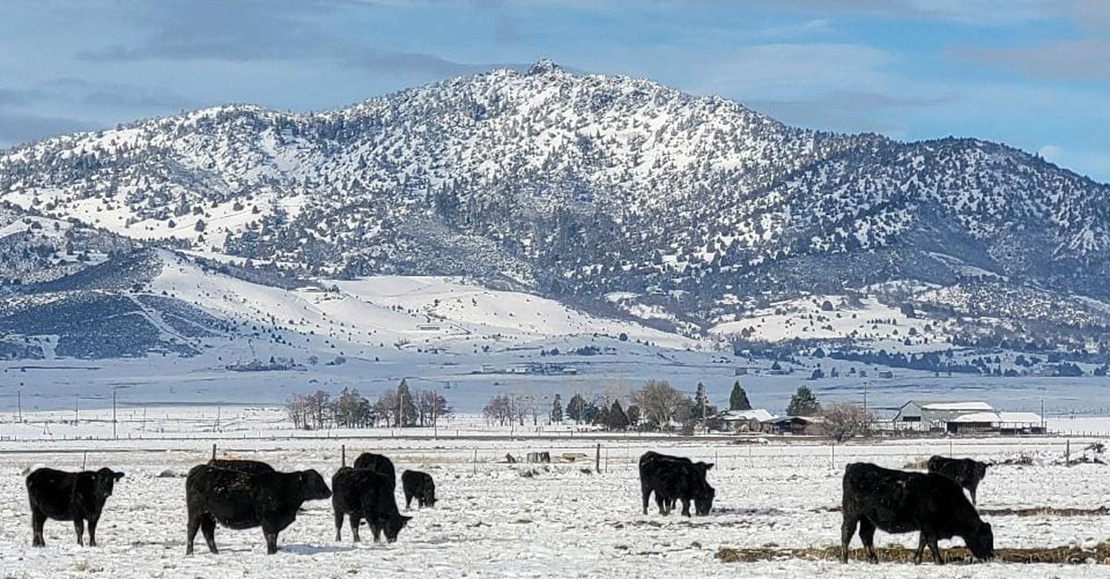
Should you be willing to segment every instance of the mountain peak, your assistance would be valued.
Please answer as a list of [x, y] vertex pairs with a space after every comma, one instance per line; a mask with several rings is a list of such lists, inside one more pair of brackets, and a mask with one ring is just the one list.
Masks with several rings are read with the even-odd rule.
[[527, 76], [535, 76], [555, 74], [566, 74], [565, 70], [560, 65], [549, 59], [541, 59], [530, 66], [527, 72]]

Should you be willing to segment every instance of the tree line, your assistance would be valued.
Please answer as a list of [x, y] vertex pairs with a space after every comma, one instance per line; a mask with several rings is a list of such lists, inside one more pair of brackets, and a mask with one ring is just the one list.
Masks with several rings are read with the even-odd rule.
[[407, 427], [418, 427], [435, 426], [441, 418], [450, 416], [453, 412], [445, 397], [434, 390], [411, 390], [406, 381], [402, 380], [398, 387], [383, 392], [374, 403], [360, 394], [357, 389], [344, 388], [338, 397], [333, 399], [330, 393], [321, 390], [309, 395], [295, 394], [286, 401], [285, 407], [286, 413], [296, 429], [306, 430], [332, 428]]

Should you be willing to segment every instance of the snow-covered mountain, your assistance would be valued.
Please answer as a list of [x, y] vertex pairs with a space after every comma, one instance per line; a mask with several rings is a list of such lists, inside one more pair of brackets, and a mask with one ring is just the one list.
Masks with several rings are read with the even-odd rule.
[[[468, 276], [506, 290], [525, 290], [605, 315], [633, 315], [659, 327], [692, 335], [716, 327], [734, 327], [777, 302], [818, 294], [864, 303], [874, 288], [911, 288], [874, 295], [952, 317], [971, 316], [967, 295], [991, 295], [1000, 324], [975, 329], [974, 336], [996, 335], [999, 327], [1023, 337], [1083, 333], [1082, 343], [1104, 333], [1105, 301], [1110, 301], [1110, 188], [1006, 146], [965, 138], [903, 144], [877, 135], [842, 135], [792, 128], [721, 97], [694, 97], [652, 82], [620, 76], [575, 75], [542, 61], [525, 73], [503, 69], [417, 88], [329, 112], [289, 113], [242, 105], [217, 107], [98, 132], [64, 136], [0, 153], [0, 201], [42, 223], [76, 223], [123, 243], [148, 243], [273, 265], [315, 279], [386, 275]], [[1023, 325], [1022, 298], [1033, 294], [1075, 306], [1067, 317]]]

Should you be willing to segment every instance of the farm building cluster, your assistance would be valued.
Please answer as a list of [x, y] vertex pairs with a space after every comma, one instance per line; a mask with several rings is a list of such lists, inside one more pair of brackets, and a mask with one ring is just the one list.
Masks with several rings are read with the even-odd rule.
[[[1037, 413], [999, 411], [984, 401], [931, 401], [911, 400], [903, 405], [891, 420], [875, 420], [872, 424], [873, 430], [901, 432], [905, 431], [957, 434], [994, 434], [1003, 435], [1046, 434], [1045, 420]], [[764, 409], [723, 411], [710, 419], [710, 429], [724, 432], [758, 432], [772, 434], [823, 435], [824, 418], [820, 416], [777, 416]]]

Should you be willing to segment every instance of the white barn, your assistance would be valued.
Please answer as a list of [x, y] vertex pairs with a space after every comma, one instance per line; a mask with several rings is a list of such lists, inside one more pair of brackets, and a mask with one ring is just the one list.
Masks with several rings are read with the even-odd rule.
[[893, 420], [895, 427], [899, 426], [925, 430], [946, 429], [949, 422], [954, 422], [961, 416], [996, 412], [990, 404], [980, 401], [932, 401], [912, 400], [903, 405]]

